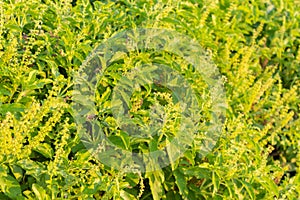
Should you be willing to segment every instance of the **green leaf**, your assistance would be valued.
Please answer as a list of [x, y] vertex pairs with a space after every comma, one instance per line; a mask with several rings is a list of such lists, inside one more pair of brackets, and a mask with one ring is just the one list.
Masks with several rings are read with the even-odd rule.
[[272, 194], [277, 195], [275, 196], [279, 197], [279, 191], [278, 187], [270, 177], [264, 176], [263, 177], [255, 178], [260, 180], [257, 180]]
[[189, 192], [187, 186], [187, 182], [185, 176], [182, 172], [181, 169], [177, 168], [174, 172], [174, 178], [175, 176], [176, 183], [179, 189], [179, 191], [183, 199], [188, 199], [188, 194]]
[[6, 114], [8, 112], [13, 112], [11, 113], [18, 112], [22, 112], [24, 111], [26, 107], [24, 105], [17, 103], [12, 103], [10, 104], [0, 104], [0, 114]]
[[120, 193], [121, 198], [125, 200], [135, 200], [136, 198], [131, 194], [123, 190], [121, 190]]
[[239, 180], [242, 184], [248, 193], [251, 199], [255, 199], [255, 195], [252, 185], [242, 180]]
[[140, 179], [139, 175], [137, 174], [132, 173], [128, 173], [125, 178], [126, 182], [128, 182], [132, 188], [133, 187], [134, 187], [139, 183]]
[[38, 152], [39, 153], [40, 153], [47, 158], [52, 158], [52, 157], [54, 154], [54, 152], [52, 148], [49, 144], [45, 143], [42, 143], [40, 144], [33, 149]]
[[125, 132], [124, 131], [120, 131], [120, 138], [121, 138], [126, 150], [130, 150], [131, 146], [130, 148], [130, 139], [129, 135]]
[[188, 176], [194, 176], [198, 179], [204, 179], [202, 178], [211, 179], [211, 172], [210, 170], [206, 168], [196, 167], [190, 167], [192, 168], [184, 169], [183, 168], [183, 173]]
[[195, 160], [195, 155], [190, 151], [188, 151], [184, 152], [185, 159], [186, 158], [189, 162], [189, 164], [190, 162], [193, 167], [195, 165], [195, 161], [194, 158]]
[[116, 136], [112, 135], [113, 136], [109, 136], [108, 139], [108, 140], [114, 144], [115, 145], [123, 149], [126, 149], [126, 147], [121, 137], [120, 136]]
[[23, 199], [24, 199], [24, 196], [23, 198], [21, 188], [17, 180], [13, 177], [9, 175], [2, 173], [0, 173], [0, 183], [1, 189], [4, 193], [6, 195], [12, 199], [18, 199], [16, 200]]
[[5, 95], [10, 96], [11, 94], [11, 92], [2, 84], [0, 84], [0, 95]]
[[5, 25], [6, 28], [13, 32], [15, 31], [16, 32], [21, 32], [22, 30], [22, 29], [19, 25], [12, 22], [8, 23], [10, 24]]
[[87, 161], [91, 157], [91, 153], [85, 149], [83, 149], [76, 153], [76, 157], [75, 155], [77, 161], [83, 163]]
[[105, 92], [102, 94], [101, 95], [100, 102], [104, 102], [108, 100], [111, 94], [111, 91], [110, 87], [107, 87]]
[[32, 183], [32, 189], [34, 193], [38, 199], [39, 200], [50, 200], [50, 196], [48, 196], [46, 192], [43, 187], [42, 187], [39, 185], [34, 183], [33, 185]]
[[212, 173], [212, 182], [214, 187], [213, 188], [213, 196], [216, 194], [219, 189], [220, 181], [219, 182], [219, 177], [214, 170]]
[[23, 173], [24, 173], [22, 169], [23, 168], [18, 167], [20, 166], [15, 165], [11, 165], [9, 166], [14, 176], [17, 180], [17, 181], [21, 181], [23, 177]]
[[149, 164], [146, 165], [146, 171], [145, 177], [149, 179], [149, 182], [152, 195], [154, 200], [158, 200], [162, 197], [164, 192], [162, 187], [165, 177], [164, 178], [164, 173], [160, 168], [158, 164], [158, 161], [155, 162], [152, 158], [148, 161], [145, 162]]
[[115, 61], [117, 61], [123, 59], [128, 55], [124, 52], [117, 51], [112, 57], [110, 61], [111, 63]]
[[41, 165], [37, 163], [39, 162], [35, 162], [29, 159], [24, 159], [17, 162], [18, 167], [19, 166], [23, 169], [25, 170], [27, 175], [31, 175], [38, 180], [41, 178], [41, 175], [44, 169], [45, 168]]

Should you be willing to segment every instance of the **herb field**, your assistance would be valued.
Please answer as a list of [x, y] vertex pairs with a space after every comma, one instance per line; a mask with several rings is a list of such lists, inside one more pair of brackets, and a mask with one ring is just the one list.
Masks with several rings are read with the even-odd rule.
[[206, 199], [283, 199], [296, 200], [300, 198], [300, 1], [277, 0], [177, 0], [109, 0], [64, 0], [0, 0], [0, 199], [35, 199], [39, 200], [62, 199], [122, 199], [126, 200], [141, 199], [193, 200]]

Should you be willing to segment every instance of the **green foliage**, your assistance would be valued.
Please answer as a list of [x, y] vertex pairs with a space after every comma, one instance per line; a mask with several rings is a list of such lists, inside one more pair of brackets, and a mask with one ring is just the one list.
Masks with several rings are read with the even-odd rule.
[[[275, 199], [299, 199], [300, 183], [300, 79], [300, 4], [296, 1], [266, 0], [260, 1], [225, 0], [213, 1], [175, 1], [171, 0], [161, 1], [89, 1], [85, 0], [69, 1], [60, 1], [17, 0], [13, 1], [0, 1], [0, 183], [0, 199]], [[121, 30], [130, 29], [139, 27], [172, 29], [187, 35], [200, 43], [209, 53], [223, 76], [228, 107], [221, 137], [213, 151], [205, 157], [198, 157], [199, 146], [195, 145], [171, 165], [160, 170], [143, 173], [138, 171], [126, 174], [104, 165], [87, 151], [80, 139], [73, 116], [71, 96], [73, 89], [73, 76], [92, 49]], [[98, 117], [104, 120], [110, 127], [114, 127], [115, 119], [105, 110], [111, 106], [112, 90], [121, 76], [137, 64], [154, 60], [159, 63], [170, 65], [175, 69], [181, 70], [194, 89], [206, 91], [203, 80], [179, 58], [169, 53], [156, 54], [152, 52], [145, 52], [138, 55], [134, 53], [124, 58], [121, 54], [116, 56], [116, 62], [108, 68], [103, 79], [98, 83]], [[131, 113], [142, 123], [148, 123], [146, 108], [154, 101], [166, 106], [170, 120], [166, 126], [163, 138], [157, 138], [143, 142], [130, 140], [128, 135], [113, 128], [106, 130], [109, 133], [113, 132], [111, 139], [122, 148], [133, 149], [146, 152], [164, 145], [176, 130], [177, 108], [173, 102], [171, 92], [162, 87], [153, 85], [142, 91], [137, 91], [129, 98]], [[209, 107], [203, 106], [204, 116], [209, 114]], [[148, 167], [155, 169], [155, 163], [150, 163]], [[149, 104], [141, 104], [141, 99]]]

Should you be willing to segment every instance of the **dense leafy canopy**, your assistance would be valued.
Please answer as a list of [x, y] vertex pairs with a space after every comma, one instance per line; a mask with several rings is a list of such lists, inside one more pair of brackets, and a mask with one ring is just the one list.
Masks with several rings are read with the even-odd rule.
[[[96, 1], [79, 0], [75, 1], [29, 0], [0, 0], [0, 187], [0, 199], [182, 199], [297, 199], [300, 195], [300, 78], [300, 3], [296, 1], [270, 0], [210, 0], [200, 1], [192, 0], [178, 1], [174, 0], [132, 1], [128, 0]], [[72, 96], [74, 88], [74, 75], [89, 54], [99, 45], [121, 31], [143, 27], [173, 30], [192, 38], [205, 49], [221, 73], [226, 94], [227, 110], [221, 136], [213, 150], [204, 157], [199, 156], [201, 141], [195, 142], [184, 154], [181, 158], [161, 170], [144, 172], [138, 170], [126, 173], [105, 165], [88, 151], [80, 136], [72, 108]], [[104, 131], [115, 145], [138, 153], [160, 148], [173, 137], [179, 119], [177, 103], [172, 103], [172, 92], [158, 83], [146, 86], [141, 90], [135, 91], [130, 98], [128, 108], [139, 123], [148, 123], [147, 109], [157, 102], [165, 108], [167, 121], [161, 137], [151, 137], [147, 140], [135, 140], [115, 126], [116, 120], [109, 110], [113, 97], [112, 92], [120, 78], [136, 65], [154, 61], [161, 64], [171, 66], [184, 76], [199, 97], [199, 105], [203, 99], [201, 123], [208, 122], [211, 107], [207, 102], [207, 86], [200, 75], [180, 57], [168, 52], [159, 53], [150, 50], [143, 52], [133, 52], [117, 58], [104, 73], [97, 86], [96, 105], [97, 113], [90, 118], [98, 119], [107, 125]]]

